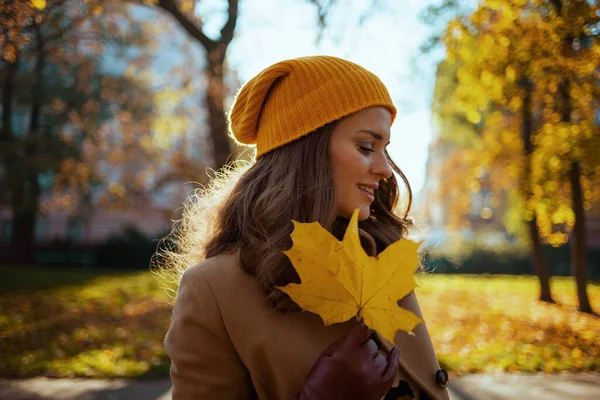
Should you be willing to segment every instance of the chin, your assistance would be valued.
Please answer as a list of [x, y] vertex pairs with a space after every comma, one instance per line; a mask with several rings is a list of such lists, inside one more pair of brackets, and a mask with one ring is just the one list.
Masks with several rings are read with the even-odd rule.
[[361, 207], [359, 210], [358, 220], [361, 221], [367, 220], [370, 216], [370, 207]]
[[[362, 221], [367, 220], [370, 216], [370, 207], [361, 207], [360, 209], [359, 207], [358, 221]], [[349, 220], [350, 220], [354, 211], [354, 209], [350, 210], [352, 211], [346, 211], [338, 212], [338, 216], [345, 218]]]
[[350, 220], [353, 214], [355, 209], [359, 208], [358, 221], [362, 221], [366, 220], [370, 217], [371, 209], [370, 204], [361, 206], [350, 208], [345, 207], [338, 210], [337, 215], [343, 218]]

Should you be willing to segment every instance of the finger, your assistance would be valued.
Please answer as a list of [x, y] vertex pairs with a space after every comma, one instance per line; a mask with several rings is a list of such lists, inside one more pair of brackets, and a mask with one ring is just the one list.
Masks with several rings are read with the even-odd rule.
[[347, 333], [345, 337], [345, 342], [351, 345], [361, 346], [367, 342], [372, 334], [372, 330], [367, 327], [361, 320], [360, 322], [351, 328]]
[[378, 346], [377, 345], [372, 339], [368, 339], [362, 346], [369, 354], [373, 354], [379, 350]]
[[389, 382], [390, 386], [392, 384], [399, 366], [399, 351], [397, 347], [393, 347], [393, 348], [388, 355], [387, 360], [387, 365], [382, 375], [382, 380], [385, 382]]
[[387, 363], [385, 357], [379, 356], [380, 360], [377, 360], [377, 356], [381, 354], [378, 346], [376, 342], [369, 338], [365, 343], [358, 347], [356, 353], [358, 357], [366, 362], [376, 361], [376, 364], [380, 364], [378, 367], [377, 371], [382, 372], [386, 366]]
[[379, 376], [383, 376], [387, 369], [388, 361], [386, 358], [385, 354], [384, 354], [379, 350], [378, 350], [374, 352], [376, 353], [371, 354], [370, 356], [372, 360], [372, 370], [377, 372]]
[[344, 340], [345, 336], [339, 338], [334, 342], [326, 349], [320, 354], [323, 356], [332, 356], [342, 344]]
[[357, 346], [361, 346], [368, 341], [373, 331], [367, 327], [361, 320], [360, 322], [350, 328], [346, 334], [328, 347], [322, 354], [323, 355], [332, 356], [336, 352], [344, 347], [348, 350]]
[[[355, 347], [355, 340], [360, 340], [355, 338], [363, 334], [361, 333], [363, 329], [368, 329], [361, 320], [360, 322], [354, 325], [347, 331], [345, 335], [339, 338], [333, 343], [324, 351], [323, 351], [322, 355], [331, 356], [341, 348], [345, 345], [349, 347]], [[365, 341], [369, 339], [368, 335], [365, 340]]]

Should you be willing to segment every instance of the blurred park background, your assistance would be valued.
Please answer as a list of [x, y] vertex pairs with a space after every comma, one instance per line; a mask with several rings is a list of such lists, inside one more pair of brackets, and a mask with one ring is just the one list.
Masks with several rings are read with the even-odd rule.
[[161, 346], [170, 321], [172, 296], [152, 274], [149, 265], [159, 239], [168, 234], [184, 200], [218, 168], [236, 157], [249, 157], [227, 137], [226, 113], [239, 86], [263, 68], [282, 59], [320, 53], [349, 58], [378, 74], [387, 85], [400, 112], [392, 131], [390, 154], [408, 177], [414, 192], [412, 212], [427, 246], [418, 292], [441, 365], [453, 373], [600, 371], [600, 240], [600, 4], [592, 0], [119, 0], [1, 0], [0, 5], [0, 377], [167, 377], [170, 363]]

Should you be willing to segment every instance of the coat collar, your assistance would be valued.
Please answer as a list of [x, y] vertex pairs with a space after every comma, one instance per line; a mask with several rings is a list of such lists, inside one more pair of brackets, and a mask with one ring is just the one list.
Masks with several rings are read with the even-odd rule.
[[[436, 373], [440, 367], [439, 366], [430, 337], [425, 324], [420, 324], [415, 327], [412, 334], [402, 331], [398, 331], [395, 337], [395, 345], [398, 347], [400, 355], [400, 366], [432, 399], [439, 400], [449, 400], [449, 394], [445, 388], [440, 388], [436, 383]], [[415, 293], [413, 292], [397, 302], [399, 306], [412, 312], [423, 320], [423, 318]], [[387, 346], [389, 351], [393, 345], [382, 337], [378, 335], [381, 342]]]

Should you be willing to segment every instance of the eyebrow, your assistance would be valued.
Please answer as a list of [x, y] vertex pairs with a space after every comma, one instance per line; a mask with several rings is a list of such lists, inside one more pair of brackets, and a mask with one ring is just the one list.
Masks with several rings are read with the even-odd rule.
[[[376, 132], [366, 129], [361, 129], [356, 132], [362, 132], [367, 133], [374, 137], [377, 140], [383, 140], [383, 136], [380, 134]], [[388, 142], [388, 146], [390, 144], [389, 140]]]

